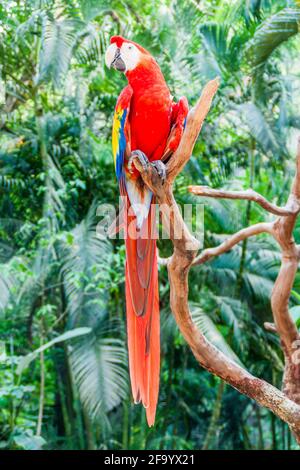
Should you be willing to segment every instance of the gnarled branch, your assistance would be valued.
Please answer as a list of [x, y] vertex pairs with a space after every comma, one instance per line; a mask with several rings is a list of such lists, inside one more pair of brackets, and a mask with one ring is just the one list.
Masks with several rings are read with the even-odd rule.
[[283, 216], [293, 215], [298, 213], [300, 209], [299, 203], [297, 201], [292, 205], [288, 207], [280, 207], [268, 201], [261, 195], [252, 189], [248, 189], [244, 191], [230, 191], [213, 189], [209, 187], [205, 186], [189, 186], [188, 191], [195, 195], [206, 197], [227, 199], [244, 200], [252, 201], [258, 204], [266, 210], [274, 215]]
[[187, 119], [185, 131], [181, 140], [180, 144], [167, 165], [167, 180], [170, 185], [173, 182], [175, 178], [182, 170], [190, 158], [197, 138], [199, 134], [206, 116], [210, 109], [213, 98], [219, 87], [219, 79], [217, 78], [212, 80], [205, 86], [199, 99], [195, 106], [189, 112]]
[[230, 250], [236, 245], [245, 239], [261, 233], [272, 233], [273, 223], [259, 223], [252, 226], [243, 229], [235, 233], [231, 236], [227, 238], [224, 242], [219, 245], [215, 247], [206, 249], [194, 260], [193, 265], [202, 264], [206, 262], [212, 258], [220, 255]]
[[[174, 250], [171, 257], [162, 262], [167, 264], [170, 284], [170, 305], [178, 326], [200, 365], [261, 405], [269, 409], [288, 424], [300, 444], [300, 399], [297, 394], [299, 390], [297, 379], [298, 370], [293, 361], [292, 351], [295, 338], [298, 339], [298, 333], [290, 317], [288, 310], [288, 301], [297, 266], [299, 250], [291, 236], [300, 205], [300, 144], [298, 155], [296, 175], [288, 202], [285, 208], [280, 208], [270, 203], [256, 193], [247, 191], [242, 199], [254, 200], [264, 207], [270, 212], [281, 216], [275, 222], [258, 224], [244, 229], [231, 236], [218, 247], [206, 249], [196, 258], [199, 247], [198, 241], [192, 236], [184, 222], [173, 195], [172, 185], [175, 178], [183, 168], [192, 153], [194, 145], [218, 87], [218, 80], [213, 80], [207, 84], [196, 106], [190, 111], [184, 133], [180, 145], [167, 164], [167, 178], [164, 184], [153, 167], [149, 165], [143, 168], [136, 159], [134, 162], [144, 181], [154, 193], [159, 204], [164, 225], [168, 227]], [[188, 275], [192, 264], [202, 264], [210, 259], [227, 251], [245, 238], [265, 232], [272, 235], [280, 245], [283, 255], [281, 269], [273, 290], [272, 305], [276, 330], [281, 339], [286, 360], [283, 392], [272, 385], [252, 375], [245, 369], [234, 362], [212, 345], [193, 323], [188, 305]], [[224, 197], [224, 192], [217, 191], [218, 195], [205, 188], [207, 197]]]

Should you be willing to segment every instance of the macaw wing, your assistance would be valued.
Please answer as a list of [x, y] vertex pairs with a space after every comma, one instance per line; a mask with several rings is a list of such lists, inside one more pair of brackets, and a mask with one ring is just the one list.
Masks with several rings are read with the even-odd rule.
[[112, 140], [112, 148], [116, 174], [119, 181], [124, 174], [124, 168], [123, 170], [125, 155], [130, 155], [130, 127], [128, 118], [130, 109], [130, 104], [133, 92], [132, 87], [128, 84], [122, 91], [118, 98], [113, 119]]
[[177, 103], [173, 103], [172, 112], [171, 129], [166, 145], [163, 155], [161, 159], [162, 161], [166, 161], [177, 148], [180, 142], [185, 126], [187, 116], [189, 111], [187, 99], [185, 97], [181, 97]]

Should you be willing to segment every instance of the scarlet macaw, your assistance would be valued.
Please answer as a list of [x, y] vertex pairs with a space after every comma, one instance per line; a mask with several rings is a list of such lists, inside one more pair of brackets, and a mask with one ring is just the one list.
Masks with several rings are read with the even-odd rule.
[[113, 123], [112, 143], [115, 168], [121, 194], [126, 197], [125, 224], [130, 228], [125, 239], [126, 247], [126, 267], [125, 274], [126, 308], [130, 374], [133, 397], [136, 403], [141, 401], [146, 409], [148, 426], [154, 425], [159, 389], [160, 357], [160, 337], [158, 275], [156, 247], [156, 241], [153, 235], [154, 217], [154, 198], [152, 193], [145, 185], [139, 173], [132, 163], [133, 157], [138, 157], [142, 164], [149, 161], [156, 169], [161, 177], [165, 178], [165, 167], [162, 161], [166, 161], [179, 145], [188, 111], [187, 99], [182, 97], [178, 103], [174, 102], [159, 66], [149, 52], [139, 45], [120, 36], [113, 36], [105, 56], [106, 65], [125, 73], [128, 83], [119, 96], [116, 106]]

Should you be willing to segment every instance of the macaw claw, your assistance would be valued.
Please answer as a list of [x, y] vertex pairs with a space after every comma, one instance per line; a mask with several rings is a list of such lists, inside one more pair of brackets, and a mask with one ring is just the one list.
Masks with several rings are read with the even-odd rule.
[[149, 164], [149, 161], [146, 155], [142, 151], [138, 150], [134, 150], [133, 152], [132, 150], [130, 157], [128, 161], [128, 168], [130, 172], [133, 172], [133, 160], [137, 157], [139, 161], [142, 166], [143, 170], [146, 170]]
[[149, 164], [153, 167], [154, 167], [162, 181], [162, 183], [164, 183], [166, 179], [166, 168], [165, 164], [161, 161], [160, 160], [156, 160], [150, 163], [147, 157], [142, 151], [138, 150], [134, 150], [131, 154], [131, 155], [128, 161], [128, 168], [131, 173], [133, 171], [132, 167], [134, 158], [138, 158], [139, 161], [142, 166], [143, 169], [146, 170]]
[[151, 164], [156, 170], [163, 183], [165, 182], [167, 174], [166, 169], [166, 165], [160, 160], [156, 160], [152, 162], [151, 163]]

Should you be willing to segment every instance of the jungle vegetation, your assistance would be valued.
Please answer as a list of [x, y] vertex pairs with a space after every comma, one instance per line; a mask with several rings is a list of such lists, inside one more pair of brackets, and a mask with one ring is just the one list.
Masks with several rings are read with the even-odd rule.
[[[296, 449], [297, 445], [287, 426], [273, 415], [199, 367], [178, 331], [170, 310], [168, 277], [164, 266], [159, 272], [162, 336], [162, 362], [160, 396], [155, 427], [147, 428], [143, 407], [132, 404], [128, 378], [124, 302], [124, 243], [120, 240], [103, 240], [96, 236], [97, 208], [102, 203], [118, 204], [118, 191], [111, 152], [111, 125], [116, 98], [126, 81], [123, 76], [105, 68], [104, 53], [111, 35], [120, 34], [142, 44], [155, 56], [161, 67], [174, 97], [186, 96], [192, 106], [208, 79], [220, 76], [221, 85], [190, 161], [176, 182], [176, 198], [181, 204], [199, 202], [185, 190], [189, 184], [206, 184], [212, 187], [238, 189], [252, 187], [279, 205], [284, 203], [294, 169], [295, 145], [300, 128], [299, 1], [287, 0], [64, 0], [3, 0], [0, 6], [0, 449]], [[273, 240], [263, 236], [249, 240], [206, 265], [193, 269], [190, 282], [190, 298], [193, 318], [197, 325], [218, 348], [257, 375], [280, 387], [283, 364], [277, 336], [263, 329], [263, 321], [271, 321], [270, 294], [278, 270], [279, 252]], [[204, 210], [204, 246], [216, 245], [227, 235], [245, 226], [270, 218], [261, 208], [245, 202], [206, 200]], [[300, 279], [297, 275], [291, 303], [294, 320], [300, 324]], [[169, 241], [159, 240], [159, 249], [162, 256], [170, 254]], [[296, 227], [295, 237], [300, 244], [300, 227]]]

